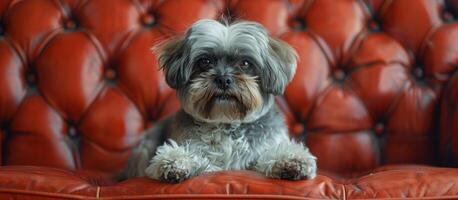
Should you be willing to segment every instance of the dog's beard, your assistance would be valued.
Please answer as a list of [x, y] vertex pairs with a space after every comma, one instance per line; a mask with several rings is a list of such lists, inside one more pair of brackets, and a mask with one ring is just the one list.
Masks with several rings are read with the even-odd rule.
[[255, 77], [243, 74], [234, 76], [235, 82], [233, 87], [224, 91], [217, 88], [213, 82], [215, 76], [208, 72], [204, 72], [197, 77], [193, 79], [186, 92], [186, 96], [183, 107], [187, 112], [201, 119], [202, 120], [214, 122], [229, 123], [236, 121], [242, 121], [247, 116], [262, 106], [263, 100]]

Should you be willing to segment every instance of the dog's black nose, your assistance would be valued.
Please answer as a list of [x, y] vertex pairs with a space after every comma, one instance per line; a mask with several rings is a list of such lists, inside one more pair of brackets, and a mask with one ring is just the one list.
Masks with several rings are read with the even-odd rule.
[[215, 81], [215, 82], [218, 87], [218, 88], [223, 89], [228, 89], [231, 85], [233, 82], [233, 78], [229, 76], [225, 75], [221, 76], [217, 76], [214, 81]]

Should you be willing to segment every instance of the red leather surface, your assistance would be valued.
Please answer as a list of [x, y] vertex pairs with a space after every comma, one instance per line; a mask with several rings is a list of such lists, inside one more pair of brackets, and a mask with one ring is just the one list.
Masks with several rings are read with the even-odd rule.
[[[439, 12], [445, 6], [433, 1], [339, 1], [293, 2], [289, 5], [283, 1], [195, 1], [188, 3], [177, 1], [154, 2], [146, 1], [77, 1], [65, 2], [44, 0], [40, 1], [31, 0], [7, 3], [3, 3], [3, 36], [0, 45], [2, 52], [2, 105], [1, 120], [7, 132], [6, 164], [44, 165], [72, 169], [86, 169], [118, 172], [123, 166], [131, 148], [137, 141], [144, 128], [177, 109], [178, 105], [173, 92], [164, 83], [161, 72], [157, 70], [156, 59], [149, 49], [154, 43], [183, 30], [191, 23], [200, 18], [215, 18], [229, 9], [235, 17], [262, 22], [275, 35], [279, 36], [296, 48], [300, 57], [297, 74], [285, 94], [284, 110], [290, 110], [288, 116], [291, 132], [299, 138], [305, 136], [307, 144], [318, 157], [320, 168], [340, 173], [351, 173], [367, 170], [388, 163], [411, 163], [434, 164], [438, 162], [433, 140], [438, 122], [435, 118], [442, 86], [456, 66], [456, 48], [458, 32], [456, 23], [446, 23]], [[28, 146], [39, 146], [40, 152]], [[337, 152], [350, 152], [336, 157]], [[182, 13], [176, 17], [173, 13]]]
[[363, 199], [376, 198], [381, 199], [386, 198], [419, 199], [451, 199], [458, 198], [458, 187], [455, 183], [458, 179], [458, 170], [449, 168], [438, 168], [422, 166], [389, 166], [378, 169], [354, 179], [342, 180], [321, 173], [313, 181], [286, 181], [274, 179], [269, 179], [262, 175], [251, 171], [237, 171], [212, 173], [196, 177], [179, 184], [168, 184], [144, 178], [137, 178], [110, 185], [101, 186], [93, 184], [86, 174], [50, 168], [36, 167], [26, 167], [8, 166], [0, 169], [0, 198], [4, 199], [11, 198], [25, 198], [40, 197], [44, 199], [160, 199], [168, 198], [173, 199], [229, 199], [233, 198], [248, 199]]
[[[46, 168], [0, 167], [0, 189], [10, 188], [34, 192], [14, 193], [3, 190], [2, 195], [27, 198], [31, 195], [40, 195], [44, 198], [96, 198], [97, 194], [115, 199], [130, 196], [146, 198], [155, 193], [181, 196], [193, 192], [243, 195], [250, 193], [269, 195], [288, 194], [287, 198], [329, 198], [346, 199], [422, 197], [432, 200], [441, 194], [453, 199], [458, 191], [451, 183], [456, 182], [456, 169], [411, 167], [395, 168], [360, 177], [360, 174], [388, 164], [422, 164], [458, 167], [458, 23], [458, 3], [453, 0], [289, 0], [164, 0], [1, 0], [0, 5], [0, 159], [2, 165], [31, 165], [60, 168], [65, 170], [50, 170]], [[237, 19], [255, 20], [263, 24], [273, 36], [278, 36], [296, 48], [299, 58], [297, 73], [284, 95], [276, 100], [285, 114], [292, 137], [305, 142], [317, 157], [319, 169], [338, 176], [333, 178], [323, 175], [312, 181], [290, 182], [268, 180], [261, 176], [248, 172], [227, 172], [199, 177], [180, 185], [164, 185], [140, 178], [117, 184], [108, 178], [122, 170], [133, 146], [138, 142], [141, 132], [178, 109], [179, 105], [174, 93], [165, 83], [150, 47], [166, 38], [180, 33], [196, 20], [203, 18], [217, 18], [224, 14]], [[211, 185], [199, 190], [203, 183]], [[13, 176], [24, 177], [16, 180]]]

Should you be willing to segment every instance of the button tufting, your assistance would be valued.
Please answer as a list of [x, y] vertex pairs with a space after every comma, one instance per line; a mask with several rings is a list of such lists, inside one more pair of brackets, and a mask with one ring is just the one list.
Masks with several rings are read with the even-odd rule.
[[345, 72], [341, 69], [338, 69], [333, 72], [333, 76], [334, 80], [339, 81], [339, 82], [344, 80], [346, 75], [345, 76]]
[[154, 16], [151, 14], [145, 14], [141, 17], [141, 21], [144, 26], [150, 27], [154, 26], [156, 21]]
[[380, 135], [384, 132], [385, 127], [383, 123], [381, 122], [379, 122], [375, 124], [374, 129], [375, 134]]
[[304, 20], [300, 18], [294, 18], [294, 19], [290, 21], [290, 25], [292, 29], [298, 31], [302, 31], [306, 29]]
[[413, 75], [418, 79], [422, 79], [424, 77], [424, 73], [422, 68], [420, 67], [415, 67], [413, 70]]
[[444, 21], [448, 22], [452, 22], [454, 21], [454, 17], [452, 13], [446, 11], [442, 13], [442, 17]]
[[75, 20], [69, 20], [64, 23], [64, 28], [68, 30], [76, 30], [77, 28], [77, 24]]
[[37, 77], [35, 73], [31, 72], [28, 72], [26, 76], [26, 80], [29, 85], [35, 85], [37, 81]]
[[116, 71], [113, 69], [108, 69], [105, 71], [105, 75], [106, 79], [110, 80], [114, 80], [116, 77]]
[[293, 130], [292, 128], [293, 133], [297, 134], [298, 135], [303, 133], [304, 131], [304, 125], [300, 123], [297, 123], [293, 125]]
[[370, 20], [368, 24], [369, 30], [373, 32], [380, 32], [381, 28], [380, 30], [380, 25], [377, 21], [373, 20]]
[[72, 138], [73, 138], [77, 137], [78, 133], [75, 127], [74, 126], [70, 126], [69, 128], [68, 135]]

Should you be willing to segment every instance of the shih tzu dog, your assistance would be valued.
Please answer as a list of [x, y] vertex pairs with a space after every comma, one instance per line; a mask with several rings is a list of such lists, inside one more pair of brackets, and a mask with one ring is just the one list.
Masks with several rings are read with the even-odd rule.
[[267, 32], [260, 24], [246, 21], [227, 24], [212, 20], [199, 20], [183, 36], [171, 40], [160, 46], [158, 59], [160, 66], [164, 71], [167, 83], [176, 90], [183, 109], [146, 131], [130, 158], [126, 172], [127, 177], [141, 176], [172, 183], [176, 183], [203, 173], [225, 170], [241, 170], [248, 169], [257, 171], [270, 177], [293, 180], [310, 179], [316, 177], [316, 159], [303, 144], [295, 142], [289, 138], [284, 120], [274, 102], [274, 95], [281, 95], [294, 75], [296, 67], [296, 53], [293, 48], [281, 41], [270, 37]]

